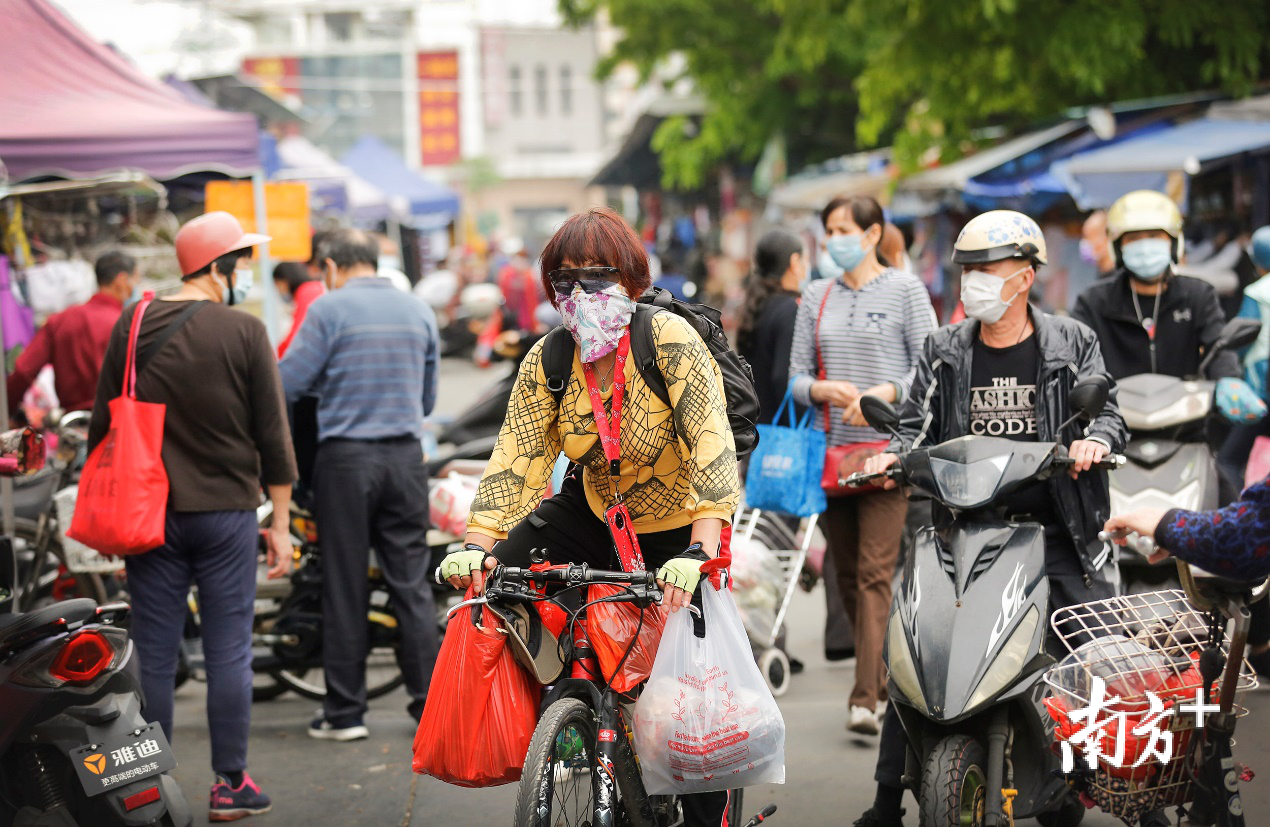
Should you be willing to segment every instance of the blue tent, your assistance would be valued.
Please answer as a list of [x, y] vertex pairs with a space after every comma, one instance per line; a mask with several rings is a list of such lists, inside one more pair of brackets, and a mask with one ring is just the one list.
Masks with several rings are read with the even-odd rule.
[[393, 197], [403, 199], [408, 205], [413, 224], [421, 229], [436, 229], [448, 224], [459, 214], [459, 196], [449, 188], [428, 179], [418, 172], [409, 168], [395, 152], [376, 137], [364, 136], [339, 160], [358, 175]]
[[1067, 182], [1078, 204], [1085, 209], [1107, 206], [1126, 192], [1137, 189], [1166, 191], [1169, 175], [1176, 173], [1197, 174], [1209, 164], [1247, 153], [1270, 152], [1270, 121], [1225, 120], [1207, 117], [1124, 141], [1116, 145], [1078, 154], [1062, 164], [1055, 164], [1054, 172]]

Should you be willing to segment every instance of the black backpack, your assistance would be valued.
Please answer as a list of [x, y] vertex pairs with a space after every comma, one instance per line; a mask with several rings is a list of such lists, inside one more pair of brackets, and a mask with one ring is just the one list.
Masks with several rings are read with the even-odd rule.
[[[748, 455], [758, 443], [756, 425], [759, 407], [751, 366], [732, 349], [722, 328], [720, 312], [713, 307], [680, 301], [663, 289], [654, 287], [640, 297], [631, 324], [631, 354], [645, 382], [664, 403], [671, 406], [666, 381], [657, 364], [651, 317], [658, 312], [673, 312], [688, 321], [701, 337], [720, 368], [724, 386], [728, 417], [738, 458]], [[542, 354], [542, 364], [548, 387], [559, 405], [571, 374], [575, 344], [573, 337], [562, 325], [547, 334]]]

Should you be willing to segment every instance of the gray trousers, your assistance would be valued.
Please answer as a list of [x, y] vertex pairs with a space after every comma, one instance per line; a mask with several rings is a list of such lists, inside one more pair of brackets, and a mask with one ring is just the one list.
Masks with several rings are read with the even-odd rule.
[[315, 504], [323, 562], [323, 659], [327, 692], [323, 708], [326, 719], [338, 727], [360, 724], [367, 708], [365, 668], [369, 644], [369, 549], [374, 548], [399, 625], [400, 641], [398, 660], [411, 701], [409, 711], [417, 717], [422, 711], [439, 648], [434, 602], [428, 580], [430, 555], [426, 540], [428, 521], [428, 478], [419, 442], [412, 438], [389, 441], [326, 440], [319, 446], [314, 471]]

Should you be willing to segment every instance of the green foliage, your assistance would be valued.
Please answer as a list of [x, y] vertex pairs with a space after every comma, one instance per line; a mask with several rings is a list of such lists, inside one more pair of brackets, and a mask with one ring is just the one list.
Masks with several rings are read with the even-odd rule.
[[654, 137], [668, 187], [699, 187], [713, 167], [725, 158], [755, 161], [774, 131], [786, 134], [791, 168], [861, 148], [893, 142], [900, 162], [909, 168], [933, 146], [947, 159], [967, 150], [973, 130], [989, 124], [1018, 129], [1070, 107], [1202, 89], [1245, 95], [1270, 71], [1270, 3], [1265, 0], [693, 0], [559, 0], [567, 21], [583, 25], [602, 11], [625, 35], [600, 68], [601, 77], [628, 61], [647, 78], [682, 57], [683, 72], [707, 100], [709, 109], [698, 122], [669, 118]]

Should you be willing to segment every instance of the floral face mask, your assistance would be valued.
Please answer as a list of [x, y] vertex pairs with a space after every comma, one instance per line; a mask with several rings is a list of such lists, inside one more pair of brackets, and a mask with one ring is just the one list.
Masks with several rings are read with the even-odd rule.
[[599, 293], [588, 293], [578, 286], [568, 297], [557, 294], [556, 305], [563, 319], [563, 323], [578, 343], [581, 361], [592, 362], [615, 350], [628, 327], [637, 303], [628, 296], [620, 284], [615, 283]]

